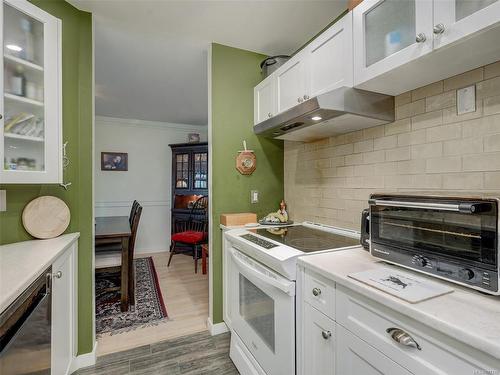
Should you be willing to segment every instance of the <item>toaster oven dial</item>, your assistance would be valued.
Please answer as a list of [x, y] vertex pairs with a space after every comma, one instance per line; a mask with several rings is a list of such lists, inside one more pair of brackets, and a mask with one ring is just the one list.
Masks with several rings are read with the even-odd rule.
[[473, 270], [472, 270], [468, 268], [463, 268], [458, 271], [458, 275], [460, 279], [467, 281], [473, 279], [475, 275]]

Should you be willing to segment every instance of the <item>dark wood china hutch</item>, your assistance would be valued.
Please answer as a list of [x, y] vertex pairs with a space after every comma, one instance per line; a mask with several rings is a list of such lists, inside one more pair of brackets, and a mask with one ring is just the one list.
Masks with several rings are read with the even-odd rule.
[[193, 203], [201, 196], [208, 196], [208, 144], [205, 142], [195, 143], [169, 144], [172, 150], [172, 207], [171, 211], [172, 233], [175, 233], [176, 221], [181, 220], [188, 220]]

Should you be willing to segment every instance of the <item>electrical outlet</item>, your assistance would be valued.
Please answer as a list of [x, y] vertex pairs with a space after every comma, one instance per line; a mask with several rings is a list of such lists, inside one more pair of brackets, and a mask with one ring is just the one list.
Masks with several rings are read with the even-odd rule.
[[251, 202], [252, 204], [257, 203], [258, 203], [259, 199], [259, 194], [258, 190], [252, 190], [251, 193]]
[[470, 85], [472, 86], [465, 87], [461, 89], [457, 90], [457, 115], [460, 115], [476, 111], [476, 96], [475, 89], [476, 89], [475, 85]]
[[6, 190], [0, 190], [0, 212], [7, 211], [6, 200]]

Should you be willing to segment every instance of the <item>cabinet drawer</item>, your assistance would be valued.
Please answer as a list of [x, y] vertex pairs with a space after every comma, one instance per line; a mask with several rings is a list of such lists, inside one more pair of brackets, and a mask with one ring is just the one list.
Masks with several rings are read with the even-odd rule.
[[[436, 336], [436, 331], [377, 303], [339, 285], [336, 291], [336, 321], [348, 330], [414, 374], [431, 375], [453, 374], [458, 375], [462, 374], [487, 373], [497, 367], [493, 362], [498, 362], [475, 350], [444, 335]], [[404, 334], [399, 340], [406, 341], [407, 345], [397, 342], [392, 338], [390, 329], [396, 329], [400, 331], [392, 331], [393, 335]], [[486, 360], [481, 364], [482, 359]]]
[[305, 286], [303, 291], [305, 300], [311, 305], [329, 317], [335, 320], [335, 286], [333, 282], [306, 269], [305, 274], [305, 280], [304, 284]]
[[337, 323], [336, 327], [337, 332], [337, 356], [339, 359], [336, 364], [336, 375], [362, 374], [363, 375], [411, 375], [411, 373], [377, 350], [345, 329]]

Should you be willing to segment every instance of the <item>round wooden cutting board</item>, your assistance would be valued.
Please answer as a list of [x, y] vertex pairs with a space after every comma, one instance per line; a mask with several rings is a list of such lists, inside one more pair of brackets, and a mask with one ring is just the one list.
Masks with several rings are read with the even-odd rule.
[[70, 222], [70, 211], [65, 202], [58, 198], [53, 196], [42, 196], [33, 200], [23, 209], [22, 220], [24, 227], [29, 234], [36, 238], [43, 239], [47, 239], [56, 237], [62, 234], [67, 228]]

